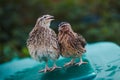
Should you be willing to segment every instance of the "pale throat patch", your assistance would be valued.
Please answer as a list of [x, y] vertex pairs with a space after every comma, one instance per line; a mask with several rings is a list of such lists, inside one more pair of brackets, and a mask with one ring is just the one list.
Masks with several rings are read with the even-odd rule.
[[48, 23], [44, 25], [48, 28], [50, 27], [50, 22], [49, 21]]

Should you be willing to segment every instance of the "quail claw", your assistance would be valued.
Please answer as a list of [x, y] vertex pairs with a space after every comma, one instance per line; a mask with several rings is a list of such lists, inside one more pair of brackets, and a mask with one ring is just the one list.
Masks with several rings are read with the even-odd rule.
[[65, 64], [64, 67], [71, 66], [75, 63], [69, 62]]
[[84, 61], [80, 62], [82, 61], [79, 62], [74, 65], [78, 65], [79, 66], [83, 64], [87, 64], [89, 62], [82, 62]]
[[49, 71], [54, 71], [56, 69], [61, 69], [61, 67], [56, 66], [52, 66], [54, 67]]
[[45, 69], [39, 71], [40, 73], [43, 72], [45, 73], [50, 71], [52, 69], [50, 68], [47, 66], [46, 65]]

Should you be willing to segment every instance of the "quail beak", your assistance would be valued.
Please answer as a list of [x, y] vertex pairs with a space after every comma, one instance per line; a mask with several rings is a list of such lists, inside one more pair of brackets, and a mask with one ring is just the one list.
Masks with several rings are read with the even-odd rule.
[[62, 31], [61, 25], [60, 27], [59, 25], [58, 31]]
[[52, 20], [50, 21], [54, 20], [54, 16], [49, 16], [48, 20]]
[[58, 30], [59, 31], [61, 31], [60, 27]]

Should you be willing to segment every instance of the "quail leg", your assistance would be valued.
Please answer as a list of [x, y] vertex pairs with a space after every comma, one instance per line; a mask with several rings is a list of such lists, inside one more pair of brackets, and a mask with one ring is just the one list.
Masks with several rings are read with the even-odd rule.
[[79, 66], [83, 64], [86, 64], [88, 62], [83, 62], [82, 58], [80, 58], [80, 62], [76, 63], [77, 64], [74, 64]]
[[38, 71], [40, 72], [44, 72], [45, 73], [51, 70], [48, 66], [48, 64], [46, 62], [45, 69]]
[[62, 67], [58, 67], [54, 61], [54, 65], [50, 71], [52, 71], [56, 69], [60, 69]]
[[74, 57], [72, 60], [64, 65], [64, 67], [73, 65], [74, 63], [74, 59], [75, 61]]

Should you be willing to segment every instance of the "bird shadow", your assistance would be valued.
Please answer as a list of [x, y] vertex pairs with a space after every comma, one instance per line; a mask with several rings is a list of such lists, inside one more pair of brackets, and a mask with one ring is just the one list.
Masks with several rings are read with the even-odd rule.
[[44, 73], [42, 76], [41, 78], [40, 76], [41, 80], [67, 80], [71, 79], [75, 80], [77, 77], [79, 80], [83, 79], [83, 77], [86, 79], [91, 80], [92, 77], [96, 75], [87, 76], [93, 73], [94, 72], [93, 69], [92, 69], [90, 64], [84, 64], [80, 66], [78, 66], [76, 65], [68, 67], [63, 67], [65, 68], [55, 70], [51, 72]]

